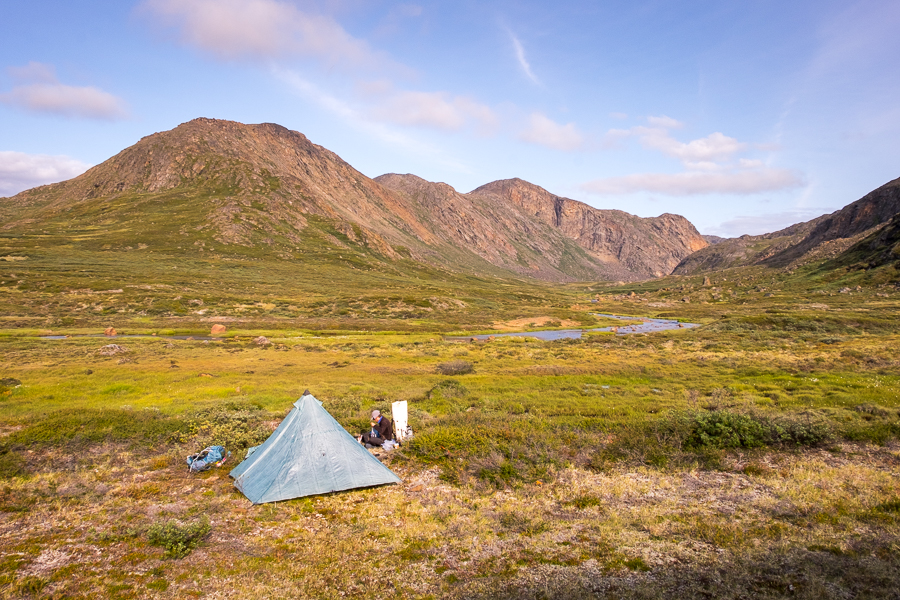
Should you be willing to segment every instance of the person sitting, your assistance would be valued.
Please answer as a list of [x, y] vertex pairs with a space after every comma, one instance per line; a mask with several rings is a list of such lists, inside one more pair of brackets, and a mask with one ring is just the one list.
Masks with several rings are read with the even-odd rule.
[[361, 443], [375, 446], [379, 446], [383, 445], [385, 441], [394, 440], [392, 422], [381, 414], [379, 410], [374, 410], [372, 413], [371, 430], [367, 433], [362, 434], [358, 439]]

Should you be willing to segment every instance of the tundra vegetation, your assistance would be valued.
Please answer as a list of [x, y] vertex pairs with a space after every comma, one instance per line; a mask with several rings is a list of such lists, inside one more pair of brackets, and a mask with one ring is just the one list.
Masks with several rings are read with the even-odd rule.
[[[827, 270], [813, 264], [793, 271], [746, 268], [697, 277], [673, 277], [633, 284], [574, 284], [555, 286], [512, 279], [487, 279], [414, 267], [380, 271], [338, 267], [333, 255], [307, 256], [304, 269], [259, 257], [187, 259], [122, 250], [97, 261], [97, 255], [42, 247], [9, 252], [0, 270], [0, 593], [7, 598], [363, 597], [375, 590], [399, 598], [894, 597], [900, 585], [900, 326], [896, 268]], [[404, 479], [402, 484], [253, 507], [232, 485], [226, 472], [267, 436], [307, 387], [351, 433], [365, 428], [372, 408], [388, 413], [393, 400], [408, 400], [415, 440], [379, 457]], [[675, 318], [703, 326], [647, 335], [586, 334], [582, 339], [545, 342], [519, 336], [481, 343], [446, 341], [445, 336], [492, 332], [508, 321], [534, 323], [533, 330], [575, 321], [584, 328], [610, 325], [592, 312]], [[190, 476], [184, 457], [214, 443], [233, 452], [228, 465]], [[212, 323], [225, 323], [226, 334], [203, 340]], [[110, 325], [119, 337], [91, 337]]]

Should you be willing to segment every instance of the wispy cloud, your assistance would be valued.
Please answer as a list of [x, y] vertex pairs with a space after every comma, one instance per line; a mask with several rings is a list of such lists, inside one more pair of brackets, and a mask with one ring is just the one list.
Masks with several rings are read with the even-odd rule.
[[583, 184], [579, 187], [586, 192], [603, 195], [621, 195], [639, 192], [649, 192], [675, 196], [686, 196], [718, 193], [743, 195], [782, 190], [801, 186], [805, 183], [801, 175], [792, 170], [773, 168], [763, 168], [752, 170], [731, 169], [715, 172], [691, 171], [671, 174], [661, 173], [646, 173], [600, 179]]
[[454, 96], [446, 92], [392, 91], [377, 101], [371, 112], [375, 118], [402, 125], [429, 127], [456, 132], [474, 121], [480, 132], [487, 132], [496, 127], [497, 117], [489, 107], [470, 98], [461, 96]]
[[66, 116], [106, 120], [115, 120], [125, 118], [129, 115], [124, 100], [93, 86], [78, 87], [64, 84], [58, 81], [53, 67], [42, 63], [32, 62], [23, 67], [12, 67], [8, 70], [11, 76], [20, 83], [8, 92], [0, 93], [0, 102], [32, 112]]
[[569, 123], [564, 125], [557, 123], [539, 112], [535, 112], [530, 115], [527, 128], [520, 133], [519, 139], [523, 141], [565, 151], [573, 151], [582, 149], [585, 144], [585, 138], [576, 128], [574, 123]]
[[665, 129], [679, 129], [684, 127], [683, 123], [677, 120], [664, 115], [660, 116], [648, 116], [647, 121], [650, 126]]
[[10, 151], [0, 151], [0, 196], [10, 196], [27, 189], [40, 185], [66, 180], [85, 172], [91, 165], [66, 156], [59, 156], [32, 154]]
[[536, 85], [542, 85], [541, 82], [534, 73], [529, 62], [528, 62], [523, 45], [515, 34], [511, 30], [507, 29], [507, 32], [513, 45], [514, 52], [518, 63], [522, 71], [530, 81]]
[[470, 168], [461, 161], [445, 156], [439, 148], [420, 141], [380, 122], [372, 120], [365, 110], [360, 110], [349, 103], [323, 90], [294, 71], [289, 69], [274, 67], [272, 73], [291, 88], [298, 95], [340, 118], [353, 127], [383, 142], [415, 155], [428, 157], [434, 162], [452, 170], [460, 172], [471, 172]]
[[305, 57], [323, 60], [327, 65], [349, 68], [369, 68], [383, 65], [389, 62], [384, 55], [372, 49], [365, 41], [355, 38], [330, 17], [302, 12], [291, 3], [274, 0], [144, 0], [139, 10], [162, 23], [177, 29], [183, 42], [224, 60], [247, 59], [275, 59], [289, 57]]
[[789, 189], [806, 185], [803, 175], [793, 170], [767, 166], [761, 159], [735, 158], [752, 146], [718, 132], [687, 142], [681, 142], [670, 135], [669, 129], [684, 127], [681, 122], [666, 116], [654, 117], [647, 117], [649, 126], [637, 126], [630, 129], [613, 129], [606, 133], [605, 146], [615, 146], [630, 137], [636, 137], [645, 148], [656, 150], [667, 156], [678, 159], [686, 170], [679, 173], [640, 173], [594, 180], [579, 186], [586, 192], [603, 195], [622, 195], [643, 192], [680, 196], [711, 194], [730, 194], [745, 195]]

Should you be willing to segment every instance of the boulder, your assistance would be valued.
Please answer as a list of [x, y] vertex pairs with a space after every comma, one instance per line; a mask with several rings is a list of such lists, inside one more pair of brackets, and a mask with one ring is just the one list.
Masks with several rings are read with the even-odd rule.
[[264, 336], [260, 336], [253, 339], [253, 343], [258, 344], [256, 345], [265, 346], [273, 344]]
[[104, 335], [110, 337], [115, 337], [117, 334], [116, 330], [112, 327], [107, 327], [104, 331]]
[[225, 325], [219, 324], [214, 324], [211, 329], [210, 334], [213, 335], [220, 335], [225, 333], [227, 329]]

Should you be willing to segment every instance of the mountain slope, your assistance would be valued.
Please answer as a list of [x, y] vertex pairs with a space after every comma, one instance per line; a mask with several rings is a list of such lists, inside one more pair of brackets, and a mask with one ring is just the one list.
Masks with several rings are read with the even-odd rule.
[[[668, 273], [690, 249], [706, 244], [685, 219], [670, 215], [645, 220], [619, 211], [598, 211], [575, 201], [560, 198], [521, 180], [488, 184], [470, 194], [460, 194], [445, 184], [431, 183], [412, 176], [385, 175], [373, 181], [328, 150], [312, 143], [304, 135], [274, 124], [251, 125], [201, 118], [147, 137], [73, 180], [32, 189], [0, 202], [0, 235], [26, 248], [52, 243], [82, 250], [107, 252], [143, 250], [181, 255], [271, 257], [302, 262], [325, 256], [339, 267], [364, 270], [397, 268], [398, 261], [408, 260], [445, 270], [492, 276], [524, 275], [549, 281], [608, 279], [639, 279]], [[546, 219], [547, 207], [559, 207], [566, 219]]]
[[900, 212], [900, 179], [896, 179], [871, 192], [862, 198], [833, 213], [771, 233], [755, 236], [746, 235], [739, 238], [726, 239], [688, 256], [675, 268], [673, 275], [688, 275], [735, 267], [759, 264], [772, 267], [783, 267], [820, 258], [834, 258], [865, 238], [874, 234]]
[[517, 207], [523, 214], [531, 216], [552, 227], [566, 237], [575, 241], [592, 256], [605, 263], [636, 274], [644, 278], [668, 275], [684, 257], [707, 246], [707, 242], [687, 219], [678, 215], [666, 214], [653, 218], [642, 218], [617, 210], [599, 210], [577, 201], [556, 196], [539, 187], [518, 178], [492, 182], [476, 189], [469, 195], [494, 199]]
[[573, 240], [538, 220], [528, 217], [509, 203], [472, 194], [461, 194], [447, 184], [429, 182], [412, 175], [385, 174], [374, 180], [405, 197], [423, 213], [423, 217], [437, 229], [443, 237], [497, 265], [517, 273], [551, 281], [605, 279], [635, 279], [636, 274], [615, 264], [609, 264], [590, 255]]

